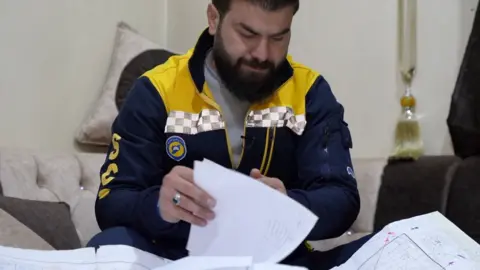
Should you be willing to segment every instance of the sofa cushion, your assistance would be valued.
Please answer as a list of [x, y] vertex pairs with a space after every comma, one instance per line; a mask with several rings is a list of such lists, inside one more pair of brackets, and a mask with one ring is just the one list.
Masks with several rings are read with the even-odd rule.
[[47, 242], [54, 248], [60, 250], [81, 248], [81, 244], [74, 225], [71, 219], [69, 206], [65, 203], [59, 202], [52, 202], [29, 200], [0, 196], [0, 209], [4, 211], [26, 226]]
[[454, 156], [424, 156], [415, 161], [392, 161], [385, 167], [378, 196], [377, 209], [375, 215], [375, 223], [374, 230], [380, 230], [391, 222], [436, 211], [443, 212], [446, 204], [445, 189], [449, 182], [449, 175], [451, 175], [451, 171], [460, 160], [460, 159]]
[[161, 49], [152, 49], [141, 53], [132, 59], [126, 66], [122, 72], [119, 80], [117, 88], [115, 92], [115, 101], [117, 109], [119, 112], [129, 92], [137, 79], [141, 76], [146, 72], [154, 68], [160, 64], [165, 63], [170, 57], [176, 55], [169, 51]]
[[[377, 208], [378, 193], [384, 168], [387, 163], [387, 159], [381, 158], [367, 158], [363, 159], [354, 159], [353, 162], [355, 175], [360, 196], [360, 211], [356, 220], [347, 234], [360, 233], [368, 233], [373, 231], [374, 216]], [[346, 238], [351, 238], [351, 235], [347, 235]]]
[[373, 224], [377, 201], [377, 196], [383, 170], [387, 160], [383, 158], [364, 158], [360, 159], [352, 159], [356, 180], [360, 195], [361, 205], [360, 212], [356, 220], [349, 230], [340, 236], [335, 238], [316, 241], [311, 241], [310, 243], [315, 250], [326, 251], [341, 245], [345, 244], [369, 234], [373, 231]]
[[21, 222], [4, 210], [0, 209], [0, 246], [19, 248], [25, 249], [48, 250], [53, 250], [54, 248], [46, 241], [36, 233], [27, 226]]

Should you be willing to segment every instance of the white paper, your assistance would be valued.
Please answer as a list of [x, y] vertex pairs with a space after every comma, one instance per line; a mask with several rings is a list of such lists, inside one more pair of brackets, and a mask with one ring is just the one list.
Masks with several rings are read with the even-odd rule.
[[262, 263], [266, 262], [275, 263], [280, 262], [300, 245], [305, 239], [315, 224], [318, 218], [305, 207], [276, 190], [264, 184], [249, 177], [206, 160], [194, 163], [194, 179], [195, 183], [214, 197], [217, 202], [215, 209], [216, 216], [214, 220], [209, 222], [207, 226], [201, 227], [192, 225], [188, 241], [187, 248], [192, 256], [243, 256], [252, 257], [254, 263]]
[[168, 264], [171, 261], [132, 247], [119, 245], [113, 245], [111, 246], [103, 246], [98, 249], [96, 254], [97, 270], [148, 270], [160, 267]]
[[155, 255], [127, 246], [117, 245], [119, 246], [102, 246], [96, 252], [94, 248], [85, 248], [73, 250], [55, 251], [44, 251], [4, 247], [0, 247], [0, 270], [71, 270], [69, 269], [77, 270], [150, 270], [168, 264], [170, 260], [161, 258]]
[[480, 270], [480, 245], [470, 238], [451, 222], [438, 212], [427, 214], [391, 223], [373, 237], [344, 264], [333, 269], [342, 270], [398, 270], [402, 269], [417, 270]]
[[256, 264], [251, 268], [248, 270], [308, 270], [307, 268], [303, 267], [286, 265], [278, 264], [260, 263], [261, 264]]
[[265, 263], [253, 264], [253, 257], [221, 257], [199, 256], [189, 256], [176, 261], [172, 262], [165, 266], [153, 269], [154, 270], [182, 270], [186, 269], [205, 270], [309, 270], [303, 267], [285, 265], [270, 263]]
[[0, 247], [0, 270], [7, 270], [115, 270], [183, 270], [187, 269], [202, 270], [303, 270], [304, 268], [273, 264], [261, 264], [253, 265], [253, 257], [197, 257], [191, 256], [175, 261], [168, 260], [132, 247], [119, 245], [113, 246], [102, 246], [96, 252], [94, 248], [85, 248], [73, 250], [57, 251], [44, 251], [6, 247]]
[[65, 270], [69, 269], [76, 270], [96, 270], [95, 248], [88, 248], [64, 251], [49, 251], [33, 250], [5, 247], [0, 247], [0, 269], [5, 270]]
[[165, 266], [153, 269], [154, 270], [181, 270], [185, 269], [200, 270], [248, 270], [252, 263], [252, 257], [205, 257], [189, 256], [176, 261], [172, 262]]

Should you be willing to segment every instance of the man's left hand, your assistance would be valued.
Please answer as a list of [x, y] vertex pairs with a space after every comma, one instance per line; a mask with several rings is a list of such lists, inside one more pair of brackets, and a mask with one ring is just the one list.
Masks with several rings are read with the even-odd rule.
[[250, 174], [251, 177], [277, 190], [284, 194], [286, 194], [286, 189], [283, 183], [280, 179], [276, 178], [267, 177], [261, 174], [259, 170], [257, 169], [252, 169], [251, 173]]

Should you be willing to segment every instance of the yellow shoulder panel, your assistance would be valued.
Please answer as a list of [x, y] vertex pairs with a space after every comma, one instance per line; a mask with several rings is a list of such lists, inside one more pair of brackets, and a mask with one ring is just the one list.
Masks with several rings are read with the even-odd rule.
[[305, 114], [305, 99], [308, 92], [320, 74], [312, 69], [295, 61], [289, 56], [287, 58], [293, 69], [293, 76], [286, 82], [280, 88], [275, 96], [265, 104], [258, 105], [255, 109], [263, 109], [273, 107], [289, 107], [293, 109], [295, 115]]
[[288, 57], [288, 59], [294, 71], [293, 81], [294, 79], [296, 86], [296, 88], [302, 89], [306, 92], [303, 93], [306, 95], [311, 88], [312, 86], [320, 75], [318, 72], [298, 62], [294, 61], [292, 57]]
[[191, 77], [188, 65], [188, 62], [193, 52], [192, 49], [185, 54], [171, 57], [167, 62], [154, 68], [144, 74], [153, 84], [159, 93], [165, 105], [167, 112], [176, 111], [198, 113], [203, 108], [205, 108], [205, 102], [197, 95], [196, 87]]
[[[188, 62], [194, 50], [190, 50], [185, 54], [171, 57], [167, 62], [158, 66], [144, 74], [152, 83], [159, 93], [165, 105], [167, 112], [178, 111], [193, 113], [197, 113], [209, 107], [197, 92], [196, 87], [189, 72]], [[319, 75], [319, 73], [295, 61], [289, 55], [288, 59], [293, 69], [293, 76], [281, 86], [276, 95], [266, 102], [262, 104], [255, 105], [252, 109], [257, 110], [274, 107], [291, 107], [296, 115], [305, 114], [305, 98], [308, 92]]]

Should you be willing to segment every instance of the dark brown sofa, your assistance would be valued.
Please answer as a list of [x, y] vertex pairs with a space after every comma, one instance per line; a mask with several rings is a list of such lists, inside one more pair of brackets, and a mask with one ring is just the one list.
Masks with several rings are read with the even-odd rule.
[[480, 244], [480, 157], [474, 157], [463, 159], [453, 156], [425, 156], [416, 161], [391, 161], [385, 166], [379, 191], [374, 223], [374, 230], [380, 230], [386, 225], [391, 222], [435, 211], [439, 211], [473, 239]]

